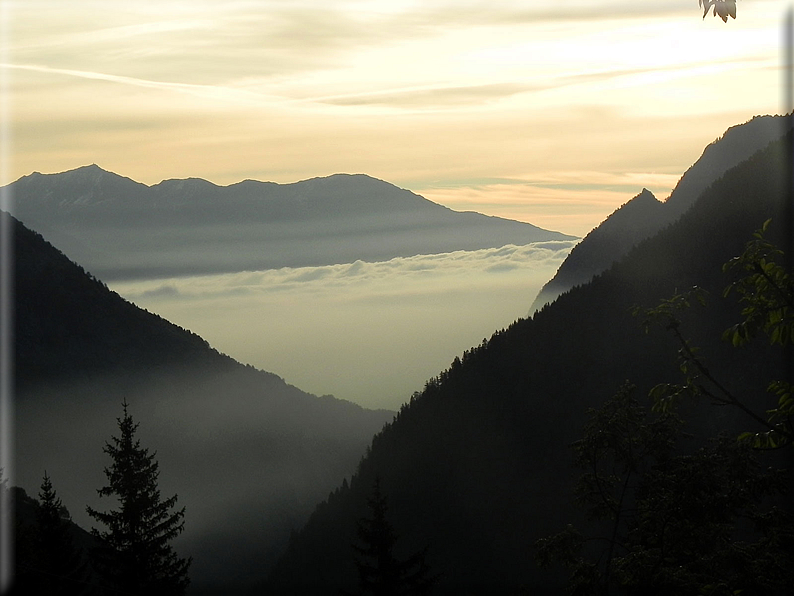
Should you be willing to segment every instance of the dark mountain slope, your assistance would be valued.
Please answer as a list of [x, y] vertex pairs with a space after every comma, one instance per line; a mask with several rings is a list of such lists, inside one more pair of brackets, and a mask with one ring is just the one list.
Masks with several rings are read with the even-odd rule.
[[97, 500], [96, 490], [106, 482], [102, 470], [109, 463], [101, 448], [116, 430], [121, 402], [126, 399], [139, 426], [142, 443], [158, 453], [163, 494], [179, 494], [179, 503], [187, 507], [186, 530], [177, 542], [178, 552], [195, 557], [191, 574], [196, 587], [216, 585], [228, 595], [262, 577], [294, 528], [301, 527], [314, 505], [343, 477], [351, 474], [372, 436], [394, 413], [368, 410], [329, 396], [315, 397], [285, 383], [280, 377], [241, 364], [211, 348], [203, 339], [123, 300], [34, 233], [15, 220], [16, 400], [16, 456], [18, 463], [15, 484], [35, 492], [46, 469], [51, 476], [61, 498], [79, 524], [88, 529], [92, 523], [83, 512], [87, 504], [104, 511], [108, 504]]
[[10, 185], [15, 198], [14, 215], [31, 228], [37, 229], [64, 248], [67, 254], [104, 280], [237, 271], [391, 259], [395, 257], [495, 247], [539, 241], [574, 238], [528, 224], [469, 212], [455, 212], [413, 193], [368, 176], [340, 174], [283, 185], [249, 180], [223, 188], [201, 179], [167, 180], [150, 187], [92, 166], [52, 175], [30, 174]]
[[[760, 345], [737, 350], [719, 342], [720, 332], [738, 319], [738, 307], [720, 294], [727, 282], [720, 265], [741, 251], [746, 240], [768, 217], [775, 217], [776, 242], [784, 241], [783, 223], [787, 213], [786, 146], [778, 143], [729, 172], [707, 190], [678, 223], [638, 245], [625, 259], [587, 284], [573, 289], [530, 319], [518, 321], [454, 363], [401, 410], [395, 422], [379, 433], [349, 486], [341, 488], [316, 510], [306, 527], [294, 538], [270, 579], [275, 593], [334, 593], [338, 587], [355, 588], [356, 572], [351, 544], [356, 543], [355, 519], [366, 514], [365, 500], [377, 475], [390, 504], [390, 516], [406, 553], [428, 546], [428, 562], [440, 578], [439, 593], [558, 593], [561, 581], [534, 568], [532, 545], [535, 540], [579, 519], [572, 505], [571, 442], [579, 438], [587, 408], [603, 403], [627, 378], [637, 385], [641, 396], [657, 382], [680, 380], [674, 342], [663, 331], [646, 335], [630, 312], [634, 305], [653, 306], [676, 291], [697, 284], [711, 292], [709, 309], [688, 312], [683, 329], [702, 348], [712, 371], [742, 395], [762, 395], [754, 402], [761, 413], [772, 401], [763, 394], [768, 379], [784, 375], [781, 355]], [[730, 409], [691, 403], [684, 408], [689, 430], [696, 439], [723, 430], [753, 429], [753, 424]]]
[[743, 124], [732, 126], [720, 137], [706, 147], [701, 156], [684, 174], [664, 203], [672, 213], [671, 217], [678, 217], [694, 204], [700, 194], [729, 169], [747, 159], [792, 128], [792, 120], [790, 115], [758, 116]]
[[530, 308], [530, 315], [572, 287], [588, 282], [593, 276], [609, 268], [613, 262], [619, 260], [640, 240], [648, 238], [676, 220], [691, 206], [702, 192], [728, 170], [751, 156], [785, 133], [791, 126], [791, 118], [786, 116], [757, 116], [746, 123], [729, 128], [724, 135], [706, 147], [701, 157], [686, 171], [664, 203], [658, 203], [646, 189], [614, 212], [603, 222], [588, 234], [571, 252], [552, 279], [543, 287]]
[[23, 392], [29, 385], [57, 379], [62, 381], [72, 377], [87, 378], [105, 373], [137, 373], [178, 366], [207, 366], [220, 371], [233, 369], [238, 363], [213, 349], [200, 337], [126, 301], [49, 244], [40, 236], [3, 212], [0, 217], [10, 218], [15, 247], [15, 326], [16, 380]]
[[664, 204], [657, 200], [650, 191], [644, 188], [641, 193], [620, 207], [576, 245], [560, 267], [553, 278], [542, 289], [532, 306], [531, 314], [570, 288], [587, 282], [592, 276], [605, 270], [615, 259], [619, 258], [640, 241], [658, 232], [664, 219]]
[[[25, 490], [19, 487], [11, 487], [9, 496], [13, 500], [15, 523], [14, 533], [15, 549], [14, 554], [16, 562], [14, 589], [10, 592], [12, 596], [46, 591], [39, 583], [45, 578], [36, 562], [36, 545], [39, 529], [38, 511], [41, 501], [28, 495]], [[88, 532], [72, 522], [70, 513], [67, 508], [61, 511], [62, 519], [69, 520], [67, 534], [78, 557], [85, 570], [76, 577], [87, 594], [99, 589], [96, 579], [92, 574], [88, 557], [89, 550], [98, 546], [98, 541]], [[72, 593], [80, 593], [80, 588], [76, 588]], [[58, 553], [64, 557], [67, 553]], [[70, 593], [67, 589], [61, 593]]]

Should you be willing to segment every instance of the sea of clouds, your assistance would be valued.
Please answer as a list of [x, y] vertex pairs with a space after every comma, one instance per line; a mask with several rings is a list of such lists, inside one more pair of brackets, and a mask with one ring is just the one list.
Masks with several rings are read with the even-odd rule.
[[371, 407], [396, 409], [429, 379], [448, 367], [454, 357], [526, 314], [539, 289], [555, 272], [577, 241], [554, 241], [489, 249], [397, 258], [382, 262], [357, 262], [329, 266], [294, 268], [154, 280], [112, 283], [111, 288], [132, 302], [202, 336], [215, 348], [243, 362], [279, 375], [300, 389], [320, 395], [330, 394]]

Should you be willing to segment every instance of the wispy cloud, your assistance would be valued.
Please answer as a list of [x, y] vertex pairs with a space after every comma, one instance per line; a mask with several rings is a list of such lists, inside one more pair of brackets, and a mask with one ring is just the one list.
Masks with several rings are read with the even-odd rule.
[[[620, 80], [617, 85], [643, 84], [650, 77], [654, 82], [662, 79], [696, 77], [714, 72], [714, 67], [699, 64], [688, 67], [677, 64], [645, 68], [621, 69], [607, 69], [599, 68], [570, 74], [565, 72], [536, 78], [531, 82], [517, 83], [505, 82], [463, 86], [450, 86], [436, 85], [403, 89], [385, 89], [352, 93], [323, 97], [307, 97], [302, 101], [348, 106], [381, 105], [411, 108], [482, 104], [520, 94], [557, 89], [578, 85], [594, 84]], [[767, 59], [751, 56], [744, 60], [734, 61], [720, 67], [726, 70], [735, 70], [740, 68], [756, 66]]]
[[369, 92], [322, 98], [314, 98], [310, 101], [351, 106], [380, 104], [398, 106], [431, 106], [446, 105], [475, 104], [510, 96], [519, 93], [538, 88], [537, 86], [524, 85], [505, 83], [456, 87], [443, 87]]
[[205, 97], [249, 103], [260, 102], [264, 99], [261, 95], [238, 89], [213, 85], [203, 85], [177, 82], [152, 80], [106, 73], [72, 69], [51, 67], [42, 65], [5, 63], [0, 64], [0, 68], [5, 68], [58, 75], [114, 83], [136, 87], [184, 93]]

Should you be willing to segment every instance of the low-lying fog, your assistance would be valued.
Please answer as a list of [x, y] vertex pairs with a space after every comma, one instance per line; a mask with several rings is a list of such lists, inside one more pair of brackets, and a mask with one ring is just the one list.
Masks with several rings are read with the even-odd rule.
[[282, 376], [287, 382], [316, 395], [329, 394], [373, 408], [396, 409], [429, 379], [448, 367], [454, 357], [525, 315], [541, 286], [551, 278], [576, 241], [554, 241], [490, 249], [417, 256], [372, 263], [359, 261], [349, 264], [130, 282], [113, 282], [109, 287], [132, 302], [202, 336], [214, 347], [240, 361]]

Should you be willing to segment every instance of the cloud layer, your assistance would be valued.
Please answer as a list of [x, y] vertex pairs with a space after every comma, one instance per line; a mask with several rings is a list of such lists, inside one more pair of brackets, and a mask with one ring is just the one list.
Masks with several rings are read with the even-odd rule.
[[550, 242], [493, 249], [411, 257], [375, 263], [362, 262], [322, 267], [294, 268], [166, 280], [115, 284], [110, 287], [129, 300], [203, 336], [216, 348], [244, 362], [275, 373], [304, 390], [319, 394], [331, 394], [372, 407], [396, 408], [429, 379], [444, 370], [456, 356], [526, 314], [533, 299], [572, 248], [574, 242]]

